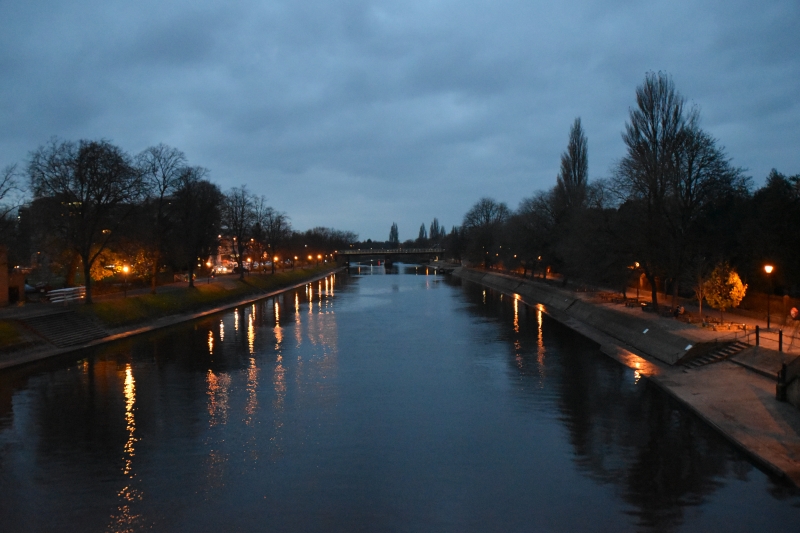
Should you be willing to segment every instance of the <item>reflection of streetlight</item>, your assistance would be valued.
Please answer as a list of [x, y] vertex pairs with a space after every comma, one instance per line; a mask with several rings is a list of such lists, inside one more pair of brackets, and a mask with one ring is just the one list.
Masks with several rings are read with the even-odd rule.
[[129, 266], [125, 265], [122, 269], [124, 274], [124, 282], [123, 286], [124, 290], [124, 296], [126, 299], [127, 295], [127, 281], [129, 270]]
[[774, 268], [772, 265], [768, 264], [764, 266], [764, 271], [765, 271], [770, 282], [769, 293], [768, 291], [767, 308], [767, 328], [769, 331], [770, 325], [770, 299], [772, 288], [771, 274]]

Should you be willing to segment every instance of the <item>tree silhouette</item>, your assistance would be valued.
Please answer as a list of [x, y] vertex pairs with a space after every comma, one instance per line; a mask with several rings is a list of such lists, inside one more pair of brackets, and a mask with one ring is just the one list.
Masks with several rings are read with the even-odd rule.
[[588, 179], [588, 153], [587, 140], [582, 128], [580, 118], [576, 118], [571, 129], [567, 149], [561, 156], [561, 168], [557, 178], [556, 192], [561, 209], [568, 210], [581, 207], [585, 204]]

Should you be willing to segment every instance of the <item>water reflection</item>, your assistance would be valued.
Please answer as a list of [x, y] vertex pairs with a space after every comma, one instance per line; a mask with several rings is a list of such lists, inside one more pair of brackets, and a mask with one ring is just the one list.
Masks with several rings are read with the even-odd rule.
[[0, 377], [0, 386], [13, 390], [0, 415], [0, 511], [3, 530], [226, 530], [339, 531], [365, 530], [442, 531], [605, 530], [706, 531], [724, 524], [727, 529], [791, 531], [800, 515], [797, 492], [764, 475], [710, 430], [641, 378], [646, 374], [625, 368], [599, 353], [596, 346], [549, 319], [541, 309], [475, 286], [450, 284], [419, 269], [400, 267], [387, 279], [382, 268], [363, 268], [361, 275], [313, 282], [293, 292], [193, 323], [83, 354], [80, 359]]
[[133, 459], [135, 455], [135, 444], [137, 440], [135, 436], [136, 426], [134, 412], [136, 400], [136, 388], [130, 364], [126, 364], [124, 386], [123, 391], [125, 399], [125, 420], [128, 437], [123, 448], [123, 458], [122, 475], [126, 482], [125, 486], [116, 493], [120, 501], [107, 529], [116, 532], [127, 532], [137, 530], [137, 523], [142, 516], [135, 513], [132, 508], [134, 503], [142, 500], [143, 496], [140, 490], [134, 486], [136, 476], [133, 472]]
[[230, 376], [226, 373], [215, 373], [211, 370], [208, 370], [206, 378], [207, 386], [207, 407], [209, 418], [209, 427], [213, 427], [218, 425], [227, 423], [228, 412], [229, 408], [229, 393], [231, 382]]
[[[627, 512], [637, 519], [637, 527], [659, 531], [677, 530], [685, 525], [688, 510], [707, 503], [729, 480], [746, 481], [753, 474], [762, 475], [707, 426], [642, 377], [640, 371], [623, 366], [602, 355], [592, 343], [545, 316], [541, 307], [534, 308], [533, 320], [526, 320], [528, 306], [518, 305], [515, 298], [511, 311], [511, 324], [513, 348], [513, 369], [523, 375], [537, 373], [540, 388], [559, 391], [554, 398], [569, 434], [575, 462], [581, 471], [600, 483], [613, 486], [630, 507]], [[501, 316], [509, 312], [500, 294], [466, 283], [465, 290], [479, 307], [473, 308], [483, 315]], [[557, 357], [544, 358], [547, 351], [558, 353]], [[797, 490], [791, 489], [797, 507]]]

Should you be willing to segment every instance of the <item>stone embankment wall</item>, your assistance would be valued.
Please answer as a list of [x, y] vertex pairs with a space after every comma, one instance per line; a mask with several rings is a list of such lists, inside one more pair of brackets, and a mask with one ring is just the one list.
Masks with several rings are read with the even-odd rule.
[[580, 321], [618, 340], [623, 344], [633, 348], [635, 352], [651, 356], [666, 363], [675, 364], [691, 347], [686, 339], [661, 329], [651, 321], [626, 314], [619, 313], [580, 299], [573, 292], [561, 289], [542, 283], [519, 279], [493, 273], [461, 268], [453, 272], [454, 276], [509, 294], [517, 294], [528, 304], [543, 304], [545, 313], [570, 326], [571, 319]]

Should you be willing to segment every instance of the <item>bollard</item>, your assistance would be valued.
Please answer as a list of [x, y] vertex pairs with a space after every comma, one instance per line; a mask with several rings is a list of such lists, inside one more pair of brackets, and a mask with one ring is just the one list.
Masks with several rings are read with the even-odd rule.
[[756, 325], [755, 328], [755, 337], [756, 341], [754, 345], [759, 346], [760, 333], [760, 329], [759, 325]]
[[778, 333], [778, 351], [780, 352], [784, 351], [782, 350], [783, 346], [783, 333], [781, 328]]
[[785, 384], [787, 367], [785, 363], [783, 363], [780, 370], [777, 375], [776, 394], [776, 399], [780, 401], [786, 401], [786, 382]]

